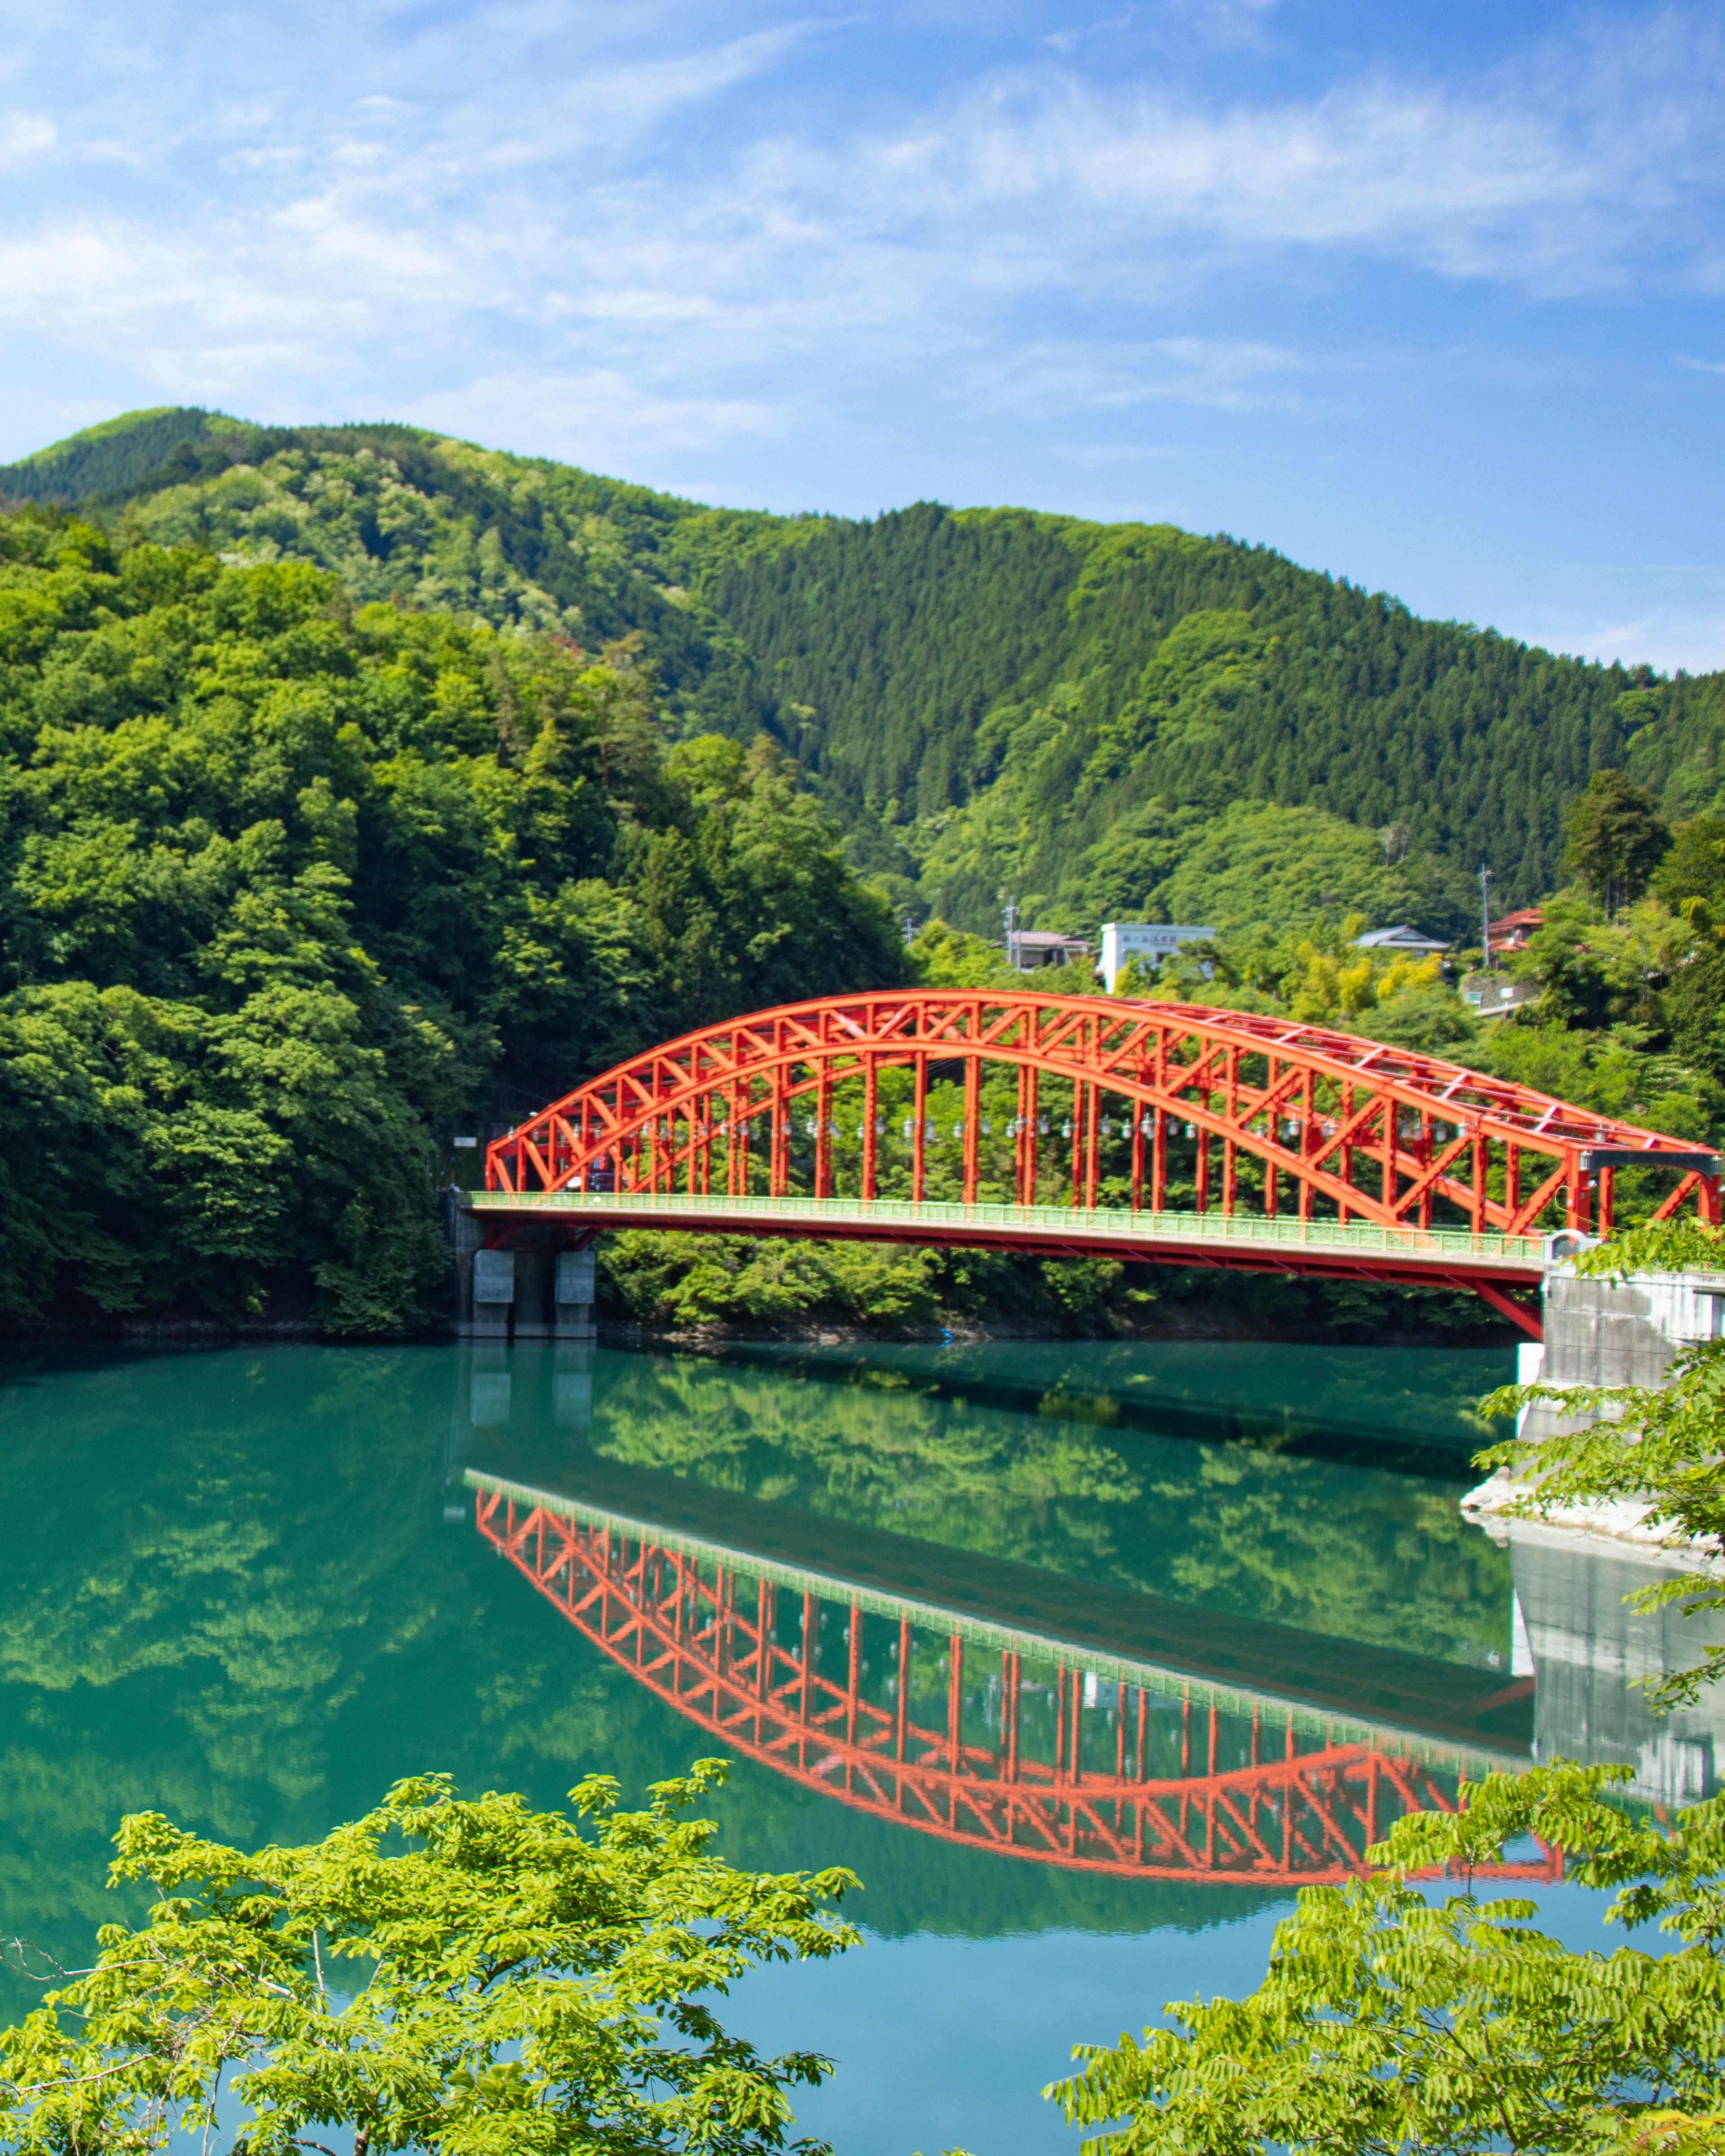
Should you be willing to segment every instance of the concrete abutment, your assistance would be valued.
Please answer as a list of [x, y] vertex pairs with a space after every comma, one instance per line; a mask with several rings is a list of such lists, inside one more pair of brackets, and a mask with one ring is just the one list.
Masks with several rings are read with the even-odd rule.
[[456, 1279], [456, 1307], [452, 1327], [459, 1337], [500, 1342], [534, 1340], [589, 1343], [595, 1337], [593, 1232], [569, 1229], [556, 1223], [510, 1230], [508, 1247], [485, 1247], [486, 1223], [459, 1202], [452, 1213], [452, 1237]]

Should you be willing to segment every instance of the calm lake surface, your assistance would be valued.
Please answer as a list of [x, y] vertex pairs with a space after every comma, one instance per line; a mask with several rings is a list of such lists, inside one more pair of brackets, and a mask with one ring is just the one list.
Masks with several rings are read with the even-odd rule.
[[[142, 1356], [9, 1350], [0, 1363], [0, 1450], [8, 1558], [0, 1583], [0, 1928], [75, 1961], [113, 1904], [100, 1882], [118, 1816], [149, 1808], [239, 1844], [311, 1838], [366, 1807], [400, 1774], [432, 1769], [554, 1804], [584, 1772], [614, 1773], [629, 1798], [701, 1755], [737, 1763], [713, 1809], [731, 1861], [772, 1869], [842, 1862], [860, 1875], [866, 1948], [823, 1969], [762, 1972], [726, 2017], [762, 2042], [829, 2051], [840, 2070], [801, 2115], [848, 2156], [963, 2146], [998, 2156], [1070, 2145], [1039, 2087], [1066, 2068], [1068, 2046], [1153, 2020], [1166, 1999], [1250, 1989], [1301, 1881], [1343, 1876], [1407, 1802], [1444, 1801], [1462, 1771], [1561, 1753], [1629, 1761], [1642, 1795], [1670, 1802], [1712, 1793], [1716, 1732], [1704, 1712], [1653, 1727], [1626, 1679], [1698, 1647], [1620, 1609], [1637, 1564], [1523, 1534], [1502, 1547], [1461, 1516], [1479, 1394], [1513, 1375], [1508, 1351], [993, 1342], [983, 1347], [738, 1350], [720, 1360], [557, 1347], [269, 1348]], [[1563, 1888], [1546, 1898], [1565, 1927], [1593, 1921]]]

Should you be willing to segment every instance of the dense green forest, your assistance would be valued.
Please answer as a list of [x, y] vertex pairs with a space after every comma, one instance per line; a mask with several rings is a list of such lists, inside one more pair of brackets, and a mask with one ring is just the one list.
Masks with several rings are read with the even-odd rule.
[[[229, 1319], [298, 1309], [345, 1331], [409, 1324], [434, 1306], [444, 1265], [430, 1200], [454, 1122], [511, 1115], [652, 1039], [763, 1002], [901, 978], [986, 982], [1001, 895], [1018, 896], [1028, 921], [1086, 930], [1117, 916], [1203, 921], [1214, 942], [1134, 989], [1278, 1010], [1440, 1050], [1692, 1137], [1725, 1128], [1725, 881], [1712, 821], [1725, 723], [1722, 684], [1590, 666], [1446, 624], [1230, 540], [1018, 512], [918, 506], [868, 522], [723, 511], [395, 425], [278, 429], [172, 408], [110, 422], [0, 473], [0, 1185], [13, 1228], [0, 1260], [0, 1312], [203, 1311]], [[720, 1245], [622, 1236], [605, 1270], [610, 1309], [646, 1322], [1137, 1323], [1178, 1281], [968, 1254]], [[1527, 958], [1542, 1000], [1512, 1024], [1481, 1025], [1438, 971], [1358, 953], [1359, 927], [1402, 920], [1465, 937], [1483, 855], [1499, 905], [1544, 896], [1575, 874], [1571, 816], [1599, 774], [1625, 771], [1643, 824], [1634, 878], [1558, 900]], [[1254, 1323], [1383, 1322], [1384, 1298], [1266, 1281], [1235, 1296]], [[1426, 1322], [1476, 1322], [1466, 1298], [1422, 1298]]]
[[1672, 680], [1569, 660], [1468, 626], [1421, 621], [1392, 598], [1298, 567], [1269, 549], [1151, 526], [924, 503], [867, 521], [714, 510], [542, 459], [504, 455], [399, 425], [266, 429], [197, 411], [170, 408], [115, 421], [0, 472], [0, 495], [78, 502], [117, 535], [198, 544], [249, 561], [305, 560], [338, 576], [351, 596], [564, 634], [589, 648], [639, 633], [675, 728], [748, 741], [763, 729], [801, 762], [848, 832], [853, 859], [914, 915], [992, 931], [1004, 888], [1022, 899], [1027, 923], [1084, 929], [1119, 915], [1173, 917], [1204, 893], [1179, 872], [1194, 855], [1231, 845], [1225, 812], [1240, 803], [1309, 808], [1345, 820], [1359, 854], [1319, 892], [1332, 910], [1407, 913], [1453, 934], [1471, 920], [1471, 876], [1488, 861], [1501, 906], [1532, 903], [1560, 880], [1565, 811], [1596, 770], [1626, 764], [1676, 817], [1707, 805], [1720, 783], [1725, 694], [1717, 679]]
[[39, 1310], [64, 1272], [105, 1312], [189, 1306], [239, 1318], [309, 1278], [324, 1321], [345, 1330], [393, 1327], [423, 1313], [446, 1267], [432, 1207], [433, 1137], [504, 1088], [536, 1100], [639, 1045], [727, 1011], [901, 973], [904, 951], [885, 908], [842, 865], [833, 830], [774, 746], [701, 736], [667, 746], [655, 718], [653, 676], [626, 643], [602, 657], [386, 604], [355, 608], [336, 578], [300, 563], [229, 567], [205, 549], [115, 546], [90, 524], [31, 511], [0, 521], [0, 1191], [9, 1229], [0, 1257], [0, 1308]]

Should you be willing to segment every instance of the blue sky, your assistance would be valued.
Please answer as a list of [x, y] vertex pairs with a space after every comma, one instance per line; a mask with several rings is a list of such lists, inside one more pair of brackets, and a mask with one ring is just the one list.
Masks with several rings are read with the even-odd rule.
[[236, 8], [175, 0], [0, 0], [0, 459], [137, 404], [199, 402], [269, 421], [398, 417], [726, 503], [864, 513], [919, 498], [1002, 502], [1233, 531], [1409, 602], [1572, 650], [1693, 669], [1725, 664], [1721, 419], [1725, 412], [1725, 14], [1712, 8], [1312, 0], [950, 0], [803, 13], [737, 0], [700, 4], [290, 0]]

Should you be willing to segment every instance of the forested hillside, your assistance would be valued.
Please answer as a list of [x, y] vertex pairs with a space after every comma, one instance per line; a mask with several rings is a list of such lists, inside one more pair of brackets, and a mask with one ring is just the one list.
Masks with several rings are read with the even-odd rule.
[[[397, 1329], [433, 1312], [447, 1273], [433, 1204], [453, 1129], [537, 1104], [644, 1042], [763, 1003], [906, 978], [986, 983], [1002, 891], [1020, 897], [1029, 921], [1082, 928], [1135, 914], [1213, 924], [1217, 940], [1127, 990], [1276, 1010], [1439, 1050], [1698, 1141], [1725, 1132], [1725, 822], [1717, 818], [1725, 685], [1583, 665], [1405, 610], [1235, 542], [1009, 511], [917, 507], [866, 523], [720, 511], [397, 426], [275, 430], [173, 408], [110, 423], [0, 475], [0, 1318], [45, 1310], [313, 1316], [338, 1331]], [[1183, 1286], [1107, 1263], [618, 1236], [605, 1267], [612, 1310], [650, 1322], [1135, 1324]], [[1541, 999], [1512, 1024], [1482, 1026], [1431, 966], [1355, 947], [1361, 924], [1405, 919], [1465, 933], [1483, 855], [1499, 902], [1547, 896], [1574, 870], [1572, 810], [1640, 865], [1556, 902], [1525, 961]], [[1256, 1323], [1382, 1327], [1400, 1291], [1309, 1290], [1271, 1281], [1230, 1291]], [[1476, 1323], [1466, 1298], [1426, 1299], [1422, 1322]], [[929, 924], [906, 952], [896, 915]]]
[[[589, 649], [634, 632], [656, 668], [666, 716], [683, 733], [773, 734], [812, 773], [849, 832], [852, 857], [901, 907], [978, 931], [993, 926], [1003, 891], [1021, 898], [1029, 923], [1087, 929], [1116, 916], [1176, 916], [1209, 890], [1181, 866], [1236, 839], [1217, 819], [1239, 802], [1322, 811], [1335, 867], [1314, 889], [1328, 911], [1404, 912], [1454, 933], [1471, 917], [1471, 877], [1488, 861], [1500, 905], [1531, 902], [1559, 880], [1564, 813], [1596, 769], [1627, 763], [1679, 815], [1707, 805], [1720, 783], [1725, 704], [1717, 680], [1674, 682], [1555, 657], [1485, 630], [1419, 620], [1394, 600], [1298, 567], [1268, 549], [1158, 527], [924, 504], [865, 522], [711, 510], [557, 464], [484, 450], [398, 425], [264, 429], [203, 413], [162, 411], [114, 422], [0, 473], [0, 492], [79, 501], [116, 535], [206, 545], [229, 559], [308, 561], [338, 576], [351, 596], [562, 634]], [[1275, 837], [1291, 859], [1312, 860], [1311, 825]]]
[[0, 1315], [31, 1315], [71, 1281], [80, 1306], [121, 1314], [168, 1306], [244, 1318], [294, 1296], [339, 1330], [390, 1329], [424, 1314], [447, 1270], [433, 1204], [449, 1132], [501, 1097], [537, 1101], [644, 1044], [735, 1009], [901, 975], [905, 952], [886, 910], [843, 866], [834, 833], [777, 747], [709, 735], [665, 744], [651, 674], [626, 644], [597, 654], [382, 603], [355, 608], [337, 578], [300, 562], [226, 567], [206, 549], [116, 547], [93, 525], [31, 510], [0, 520]]

